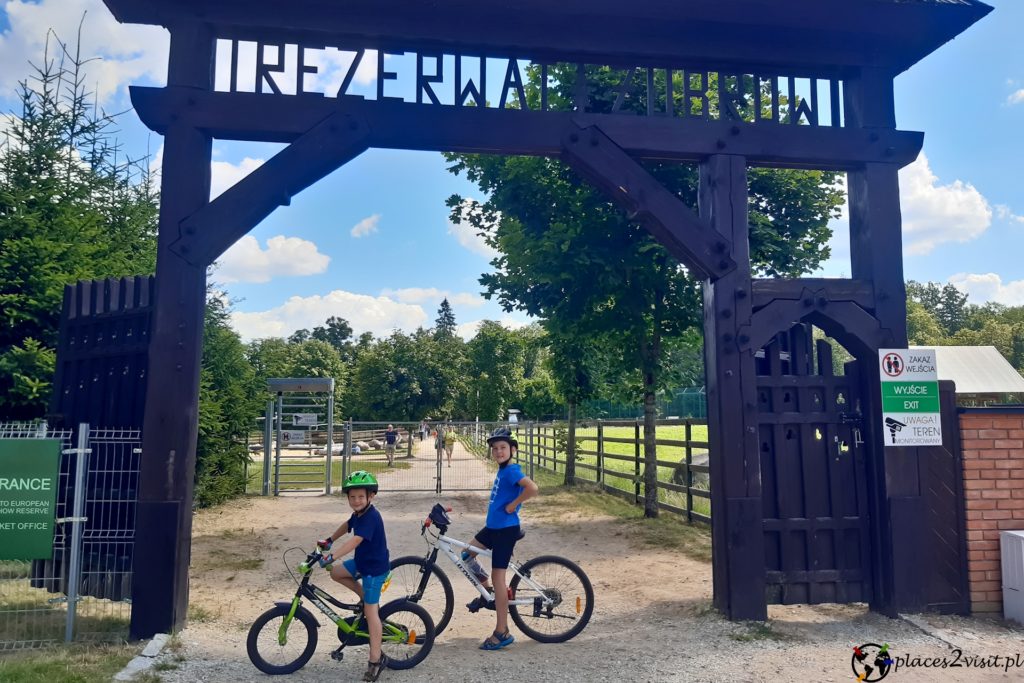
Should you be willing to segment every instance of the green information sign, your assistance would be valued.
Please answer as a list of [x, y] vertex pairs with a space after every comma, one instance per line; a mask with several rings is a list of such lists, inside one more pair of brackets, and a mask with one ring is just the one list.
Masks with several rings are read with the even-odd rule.
[[882, 382], [883, 412], [890, 413], [894, 412], [905, 413], [939, 413], [940, 409], [938, 386], [937, 382], [922, 381], [924, 382]]
[[61, 446], [60, 440], [28, 439], [2, 439], [0, 443], [0, 560], [52, 559], [56, 497], [58, 486]]

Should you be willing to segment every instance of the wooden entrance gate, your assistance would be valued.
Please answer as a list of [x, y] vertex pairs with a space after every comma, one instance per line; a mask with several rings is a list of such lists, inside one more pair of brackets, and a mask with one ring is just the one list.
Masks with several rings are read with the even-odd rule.
[[[877, 350], [906, 346], [906, 299], [902, 268], [898, 170], [918, 157], [924, 136], [896, 128], [893, 78], [991, 11], [977, 0], [853, 3], [837, 0], [666, 2], [659, 0], [578, 0], [487, 3], [403, 0], [343, 3], [216, 0], [103, 0], [119, 21], [166, 26], [171, 36], [167, 84], [160, 88], [131, 88], [134, 110], [149, 128], [165, 136], [156, 280], [137, 520], [142, 534], [133, 599], [133, 637], [180, 629], [186, 619], [204, 297], [208, 265], [279, 206], [371, 147], [558, 157], [649, 231], [704, 289], [706, 375], [712, 479], [715, 606], [732, 619], [765, 619], [764, 533], [755, 353], [797, 322], [810, 320], [843, 343], [864, 364], [865, 396], [877, 395]], [[851, 266], [848, 280], [755, 279], [750, 247], [748, 170], [757, 166], [845, 171], [849, 189]], [[901, 554], [923, 518], [914, 458], [898, 453], [869, 470], [881, 563], [873, 608], [891, 611], [907, 606], [915, 557]], [[211, 202], [212, 139], [288, 143], [273, 158]], [[808, 542], [803, 571], [816, 570], [841, 544], [852, 529], [830, 497], [830, 523], [778, 528], [780, 543]], [[644, 160], [692, 163], [697, 170], [697, 212], [644, 167]], [[306, 57], [330, 48], [354, 56], [339, 88], [308, 90], [306, 77], [319, 70]], [[607, 112], [589, 98], [594, 76], [621, 72], [616, 104]], [[868, 591], [840, 566], [834, 582], [804, 580], [806, 591]], [[864, 438], [882, 458], [881, 412], [877, 401], [866, 403]], [[377, 57], [377, 93], [351, 88], [358, 65], [372, 51]], [[389, 55], [415, 56], [416, 70], [405, 72], [405, 98]], [[520, 66], [528, 63], [538, 75], [539, 97], [527, 97]], [[552, 91], [552, 66], [576, 64], [574, 75]], [[829, 417], [824, 435], [849, 439], [850, 428]], [[487, 70], [497, 67], [506, 74], [499, 87], [485, 88]], [[798, 574], [789, 574], [790, 593], [800, 592]], [[813, 464], [808, 446], [798, 470]], [[252, 48], [257, 59], [238, 58]]]
[[844, 374], [834, 374], [832, 346], [824, 338], [812, 342], [811, 326], [801, 324], [778, 336], [757, 355], [758, 416], [766, 575], [766, 598], [769, 603], [798, 604], [865, 602], [872, 600], [870, 559], [872, 550], [864, 442], [861, 433], [862, 412], [860, 378], [854, 362], [846, 364]]

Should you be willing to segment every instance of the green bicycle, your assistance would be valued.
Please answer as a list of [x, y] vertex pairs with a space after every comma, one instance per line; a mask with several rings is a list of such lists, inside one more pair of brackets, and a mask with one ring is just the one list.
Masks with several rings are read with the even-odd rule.
[[[302, 603], [303, 598], [309, 600], [336, 626], [340, 645], [330, 656], [337, 661], [341, 661], [345, 647], [368, 644], [367, 624], [362, 612], [362, 604], [342, 603], [310, 581], [313, 570], [324, 558], [319, 549], [309, 553], [298, 569], [301, 575], [295, 595], [290, 602], [276, 602], [275, 606], [258, 617], [250, 628], [247, 640], [247, 653], [253, 665], [262, 672], [273, 675], [290, 674], [304, 666], [312, 656], [317, 646], [320, 622]], [[382, 627], [382, 650], [387, 659], [386, 666], [392, 669], [410, 669], [425, 659], [433, 646], [435, 635], [433, 620], [424, 608], [401, 597], [380, 607]], [[352, 616], [341, 618], [329, 605], [354, 612]]]

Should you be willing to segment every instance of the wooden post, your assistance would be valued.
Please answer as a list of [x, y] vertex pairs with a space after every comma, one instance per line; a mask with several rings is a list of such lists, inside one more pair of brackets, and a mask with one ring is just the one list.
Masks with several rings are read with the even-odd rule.
[[[180, 630], [186, 623], [188, 604], [188, 573], [191, 543], [192, 509], [196, 453], [199, 380], [207, 268], [191, 265], [169, 249], [179, 235], [179, 222], [209, 201], [212, 141], [208, 134], [181, 124], [172, 124], [166, 132], [163, 158], [155, 298], [150, 343], [139, 494], [137, 510], [130, 637], [140, 639]], [[168, 84], [212, 91], [213, 84], [214, 38], [205, 25], [174, 26], [171, 30]]]
[[[863, 380], [864, 431], [868, 468], [868, 490], [873, 493], [871, 511], [871, 535], [877, 543], [871, 556], [875, 559], [872, 574], [872, 609], [891, 615], [904, 611], [919, 611], [923, 606], [923, 595], [917, 563], [920, 530], [926, 526], [925, 512], [920, 490], [918, 451], [913, 448], [885, 448], [882, 417], [877, 353], [858, 360]], [[871, 282], [874, 292], [875, 315], [881, 327], [891, 332], [893, 347], [903, 348], [907, 345], [905, 284], [903, 275], [901, 215], [898, 178], [899, 165], [895, 163], [867, 163], [862, 169], [848, 173], [850, 218], [851, 271], [853, 278]], [[895, 118], [892, 75], [877, 69], [862, 69], [859, 75], [844, 83], [847, 125], [877, 130], [881, 133], [895, 128]]]
[[635, 505], [640, 505], [640, 484], [641, 468], [640, 464], [641, 452], [641, 444], [640, 423], [639, 419], [635, 419], [634, 432], [634, 501]]
[[739, 156], [715, 155], [700, 163], [699, 212], [719, 232], [731, 240], [736, 270], [716, 280], [704, 282], [705, 368], [708, 391], [708, 412], [712, 498], [714, 604], [729, 619], [766, 620], [764, 543], [760, 491], [760, 466], [757, 433], [756, 380], [753, 351], [740, 351], [739, 346], [747, 341], [739, 329], [750, 325], [752, 316], [747, 206], [748, 196], [745, 159]]
[[692, 422], [690, 418], [687, 418], [684, 429], [685, 437], [685, 454], [686, 472], [685, 476], [686, 490], [686, 497], [687, 519], [691, 524], [693, 520], [692, 514], [693, 500], [692, 490], [693, 480], [691, 466], [692, 468], [692, 447], [691, 443], [692, 437]]
[[596, 481], [598, 485], [603, 485], [604, 480], [603, 463], [604, 446], [603, 423], [600, 419], [597, 422], [597, 464]]

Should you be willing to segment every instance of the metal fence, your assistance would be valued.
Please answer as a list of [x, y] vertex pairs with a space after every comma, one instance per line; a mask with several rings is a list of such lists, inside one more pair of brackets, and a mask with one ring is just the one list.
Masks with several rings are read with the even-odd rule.
[[[681, 515], [689, 521], [710, 522], [710, 470], [706, 420], [690, 419], [666, 419], [656, 421], [656, 447], [657, 486], [654, 492], [658, 508]], [[582, 420], [577, 423], [574, 482], [592, 484], [638, 505], [643, 505], [648, 494], [643, 481], [645, 466], [643, 445], [644, 427], [642, 420]], [[509, 426], [516, 432], [519, 445], [517, 460], [531, 477], [556, 483], [564, 482], [568, 445], [568, 427], [566, 423], [524, 422]], [[484, 423], [472, 433], [469, 441], [480, 453], [486, 448], [486, 437], [499, 423]]]
[[46, 646], [63, 641], [119, 641], [127, 639], [131, 610], [130, 600], [135, 517], [141, 450], [139, 430], [103, 429], [80, 425], [77, 430], [52, 430], [44, 424], [0, 423], [0, 439], [56, 439], [62, 442], [52, 560], [0, 561], [0, 651]]

